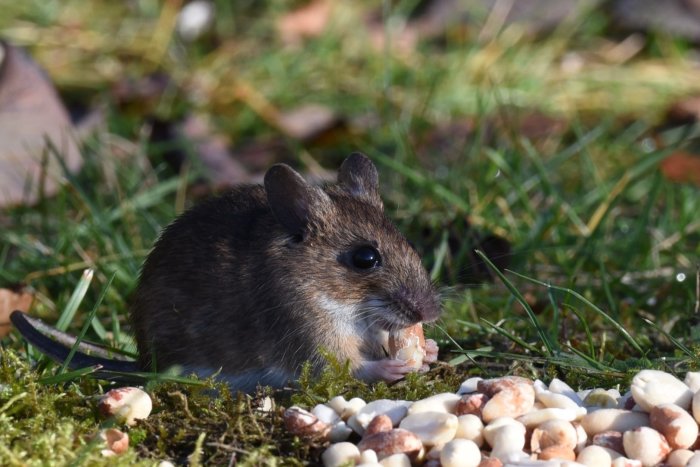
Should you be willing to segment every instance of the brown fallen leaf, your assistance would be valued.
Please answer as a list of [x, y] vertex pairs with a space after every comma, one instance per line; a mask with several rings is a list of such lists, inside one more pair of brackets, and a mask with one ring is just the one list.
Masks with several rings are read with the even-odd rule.
[[204, 167], [206, 175], [209, 179], [215, 191], [220, 191], [237, 185], [253, 182], [251, 175], [241, 163], [233, 157], [229, 149], [229, 143], [226, 137], [214, 130], [204, 118], [196, 116], [189, 116], [182, 124], [179, 129], [182, 135], [193, 143], [196, 155]]
[[678, 151], [665, 158], [661, 163], [660, 167], [664, 177], [670, 181], [678, 183], [693, 183], [700, 186], [700, 156], [682, 151]]
[[335, 128], [342, 124], [342, 119], [331, 109], [325, 106], [314, 104], [308, 104], [294, 108], [283, 113], [279, 114], [277, 122], [278, 128], [288, 136], [297, 140], [307, 142], [316, 138], [325, 132]]
[[42, 192], [46, 197], [55, 194], [64, 178], [64, 171], [57, 159], [61, 158], [70, 172], [76, 172], [82, 165], [82, 157], [75, 141], [75, 134], [67, 112], [55, 90], [39, 68], [29, 57], [16, 48], [4, 42], [0, 42], [0, 133], [0, 207], [24, 203], [31, 204], [36, 202]]
[[33, 300], [33, 294], [23, 288], [16, 290], [0, 288], [0, 338], [2, 338], [10, 332], [11, 328], [10, 315], [13, 311], [18, 310], [25, 312], [29, 310]]
[[332, 6], [330, 0], [314, 0], [282, 17], [277, 23], [278, 32], [282, 42], [288, 45], [298, 45], [306, 39], [320, 36], [327, 27], [330, 16]]

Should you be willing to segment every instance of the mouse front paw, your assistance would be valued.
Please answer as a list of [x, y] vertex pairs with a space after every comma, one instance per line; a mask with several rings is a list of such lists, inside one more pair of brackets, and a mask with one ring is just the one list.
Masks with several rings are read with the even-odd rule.
[[425, 355], [423, 359], [423, 363], [428, 364], [437, 361], [439, 350], [438, 344], [435, 340], [431, 339], [426, 339], [424, 347]]
[[403, 378], [408, 373], [415, 371], [415, 368], [409, 365], [404, 361], [396, 359], [383, 359], [375, 361], [364, 361], [361, 365], [355, 372], [356, 377], [365, 381], [370, 382], [382, 381], [387, 382], [393, 382]]

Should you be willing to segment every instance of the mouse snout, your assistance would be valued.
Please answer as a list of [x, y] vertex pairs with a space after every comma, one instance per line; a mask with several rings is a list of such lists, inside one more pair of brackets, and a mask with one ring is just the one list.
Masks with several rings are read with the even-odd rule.
[[436, 292], [431, 289], [426, 290], [414, 289], [410, 289], [404, 286], [399, 288], [397, 292], [393, 295], [392, 300], [398, 304], [404, 318], [411, 323], [424, 322], [430, 322], [436, 320], [439, 316], [441, 311], [439, 298]]

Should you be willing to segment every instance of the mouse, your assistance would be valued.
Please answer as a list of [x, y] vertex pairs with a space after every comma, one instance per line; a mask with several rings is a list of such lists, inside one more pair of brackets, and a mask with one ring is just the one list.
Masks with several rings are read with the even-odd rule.
[[[70, 366], [99, 365], [119, 371], [161, 371], [173, 367], [203, 377], [214, 375], [242, 392], [252, 392], [259, 386], [283, 387], [296, 379], [306, 361], [317, 374], [326, 365], [325, 353], [342, 362], [348, 362], [354, 376], [368, 382], [399, 380], [415, 368], [387, 353], [389, 333], [438, 319], [441, 311], [440, 297], [417, 252], [386, 214], [379, 190], [379, 176], [374, 162], [358, 151], [348, 156], [339, 167], [336, 184], [312, 185], [286, 163], [270, 166], [261, 185], [241, 185], [222, 195], [201, 202], [179, 216], [163, 230], [143, 264], [129, 314], [138, 349], [138, 361], [131, 362], [92, 356], [78, 347]], [[15, 311], [10, 318], [27, 340], [56, 360], [66, 356], [68, 348], [45, 336], [59, 332], [38, 332], [38, 321]], [[427, 338], [422, 370], [437, 359], [438, 347], [436, 341]]]

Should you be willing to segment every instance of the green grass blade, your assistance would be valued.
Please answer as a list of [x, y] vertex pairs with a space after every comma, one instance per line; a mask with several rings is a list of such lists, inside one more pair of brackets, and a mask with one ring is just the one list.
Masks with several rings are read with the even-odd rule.
[[587, 305], [607, 321], [614, 328], [618, 331], [629, 344], [644, 357], [645, 353], [641, 346], [630, 334], [627, 330], [604, 311], [577, 292], [571, 289], [564, 287], [554, 286], [526, 276], [511, 270], [506, 270], [509, 272], [525, 280], [539, 285], [568, 293], [582, 302]]
[[506, 287], [525, 310], [529, 318], [546, 349], [546, 353], [551, 356], [553, 353], [553, 346], [550, 341], [549, 338], [540, 324], [534, 312], [523, 296], [505, 276], [489, 259], [481, 250], [475, 250], [475, 252], [489, 267], [500, 279]]
[[697, 356], [690, 349], [677, 339], [675, 338], [669, 333], [655, 323], [650, 320], [646, 318], [642, 318], [642, 320], [651, 326], [666, 337], [681, 351], [693, 359]]
[[94, 271], [91, 269], [86, 269], [83, 273], [81, 278], [69, 300], [55, 325], [56, 328], [61, 331], [66, 331], [69, 325], [74, 318], [79, 306], [86, 294], [94, 275]]
[[46, 385], [52, 385], [64, 383], [80, 378], [99, 371], [103, 367], [100, 365], [96, 365], [84, 368], [83, 368], [60, 374], [58, 374], [48, 377], [39, 379], [39, 383]]
[[81, 342], [84, 338], [87, 331], [96, 315], [97, 311], [103, 300], [116, 274], [114, 272], [103, 289], [98, 299], [89, 314], [76, 340], [64, 362], [57, 372], [57, 376], [63, 373], [67, 369]]
[[536, 354], [541, 352], [537, 348], [526, 342], [522, 339], [510, 333], [496, 324], [489, 321], [483, 318], [480, 319], [499, 334], [508, 339], [527, 350]]

